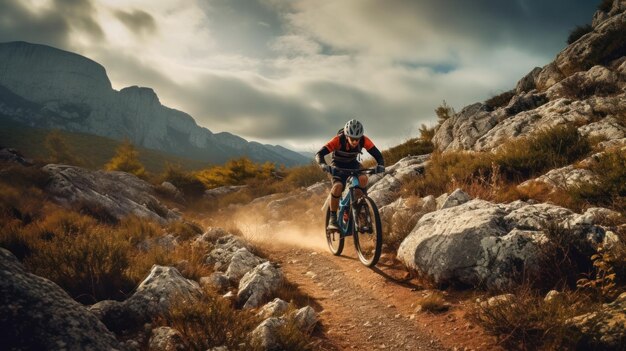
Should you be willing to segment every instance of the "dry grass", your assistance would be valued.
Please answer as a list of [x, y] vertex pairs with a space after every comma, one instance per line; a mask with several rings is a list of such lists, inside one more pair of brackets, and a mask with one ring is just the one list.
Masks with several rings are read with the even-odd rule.
[[515, 94], [515, 90], [510, 90], [493, 96], [489, 99], [485, 101], [485, 105], [489, 106], [492, 110], [508, 105], [511, 99]]
[[443, 312], [448, 310], [450, 305], [446, 302], [443, 294], [439, 291], [433, 291], [425, 296], [417, 299], [416, 302], [417, 305], [421, 306], [421, 311], [429, 312], [434, 313], [438, 313]]
[[575, 349], [582, 337], [566, 326], [566, 319], [594, 310], [597, 306], [580, 294], [569, 292], [562, 293], [562, 298], [547, 303], [542, 296], [535, 293], [528, 287], [519, 288], [511, 301], [490, 304], [484, 303], [476, 303], [468, 314], [469, 319], [481, 325], [488, 332], [498, 337], [500, 343], [505, 349], [518, 350], [536, 350]]
[[160, 323], [167, 325], [181, 332], [187, 344], [187, 349], [204, 351], [213, 347], [225, 346], [230, 350], [249, 350], [253, 348], [248, 338], [248, 334], [261, 322], [250, 310], [234, 310], [227, 300], [223, 299], [210, 290], [205, 290], [204, 294], [198, 302], [191, 304], [183, 300], [178, 300], [173, 303], [169, 311]]

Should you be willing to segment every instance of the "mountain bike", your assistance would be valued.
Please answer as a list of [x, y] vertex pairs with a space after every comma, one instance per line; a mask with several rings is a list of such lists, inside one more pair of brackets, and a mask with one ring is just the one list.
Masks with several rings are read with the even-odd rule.
[[[343, 250], [345, 237], [349, 236], [353, 236], [355, 247], [361, 263], [369, 267], [373, 267], [378, 261], [380, 257], [382, 246], [382, 228], [381, 221], [377, 207], [373, 200], [364, 193], [360, 196], [357, 196], [357, 189], [359, 185], [358, 176], [361, 174], [372, 174], [376, 173], [376, 169], [347, 169], [331, 167], [331, 175], [349, 175], [347, 183], [350, 183], [348, 190], [340, 199], [337, 214], [337, 219], [339, 231], [326, 231], [327, 242], [330, 250], [336, 256], [340, 255]], [[328, 223], [331, 209], [327, 208], [325, 225]]]

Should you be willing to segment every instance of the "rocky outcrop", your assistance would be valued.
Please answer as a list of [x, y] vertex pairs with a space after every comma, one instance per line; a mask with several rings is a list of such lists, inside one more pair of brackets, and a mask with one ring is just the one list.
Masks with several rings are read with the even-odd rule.
[[81, 305], [68, 296], [61, 288], [49, 280], [26, 272], [16, 258], [8, 251], [0, 248], [0, 328], [2, 332], [2, 347], [11, 350], [31, 349], [46, 350], [59, 349], [80, 350], [113, 350], [120, 349], [120, 345], [113, 334], [91, 313]]
[[470, 105], [442, 123], [435, 134], [433, 141], [440, 151], [461, 150], [492, 151], [508, 140], [526, 136], [540, 129], [565, 124], [577, 124], [582, 135], [599, 136], [608, 139], [625, 138], [626, 128], [622, 117], [626, 112], [626, 14], [623, 0], [615, 0], [609, 12], [599, 11], [594, 18], [594, 29], [570, 45], [558, 54], [554, 61], [541, 68], [535, 68], [519, 81], [508, 104], [492, 110], [489, 106], [479, 103]]
[[[519, 201], [508, 204], [496, 204], [482, 200], [472, 200], [463, 204], [426, 214], [417, 223], [413, 230], [402, 242], [398, 251], [398, 257], [405, 265], [430, 278], [437, 284], [444, 285], [452, 284], [501, 289], [515, 284], [516, 275], [523, 271], [538, 271], [540, 247], [546, 240], [545, 231], [545, 223], [553, 222], [572, 227], [579, 215], [560, 207], [547, 204], [538, 204], [534, 205]], [[576, 233], [590, 242], [600, 243], [603, 239], [604, 231], [594, 225], [581, 222]]]
[[172, 328], [168, 327], [159, 327], [152, 330], [152, 334], [149, 340], [148, 347], [148, 351], [180, 351], [188, 349], [185, 345], [182, 335], [176, 330]]
[[24, 156], [20, 154], [17, 150], [9, 148], [0, 148], [0, 162], [8, 162], [17, 163], [24, 166], [32, 166], [33, 164], [32, 160], [24, 158]]
[[118, 220], [132, 214], [140, 217], [144, 217], [164, 223], [168, 221], [176, 220], [181, 217], [163, 205], [154, 197], [151, 185], [133, 175], [124, 172], [110, 171], [92, 171], [78, 167], [53, 164], [49, 164], [42, 169], [50, 174], [51, 179], [46, 188], [56, 201], [68, 206], [81, 207], [86, 210], [94, 213], [105, 212], [112, 217]]
[[316, 312], [310, 307], [306, 306], [288, 315], [279, 317], [275, 316], [266, 319], [254, 329], [250, 335], [251, 341], [265, 350], [272, 350], [279, 347], [277, 334], [280, 328], [284, 326], [292, 320], [295, 326], [301, 331], [305, 333], [311, 333], [317, 324], [319, 319]]

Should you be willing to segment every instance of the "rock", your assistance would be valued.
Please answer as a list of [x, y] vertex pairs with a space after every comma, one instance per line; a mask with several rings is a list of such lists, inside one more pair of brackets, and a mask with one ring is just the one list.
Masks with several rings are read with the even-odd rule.
[[539, 67], [535, 67], [534, 69], [521, 79], [517, 82], [515, 90], [517, 95], [520, 95], [525, 92], [528, 92], [536, 88], [536, 84], [535, 82], [538, 76], [542, 69]]
[[269, 262], [264, 262], [256, 267], [251, 271], [245, 274], [239, 283], [239, 290], [237, 294], [237, 299], [244, 309], [258, 307], [265, 302], [282, 286], [284, 279], [284, 275], [281, 269], [275, 267]]
[[306, 192], [313, 195], [323, 195], [328, 193], [330, 189], [329, 186], [328, 182], [318, 182], [306, 188]]
[[433, 142], [440, 151], [451, 150], [471, 149], [478, 139], [484, 135], [499, 122], [497, 116], [489, 111], [489, 107], [481, 103], [477, 103], [464, 107], [460, 112], [444, 121], [438, 129], [433, 138]]
[[462, 189], [458, 188], [454, 191], [448, 196], [446, 198], [443, 202], [441, 209], [449, 208], [455, 206], [457, 206], [471, 200], [471, 198], [469, 194], [465, 193]]
[[558, 68], [565, 76], [569, 76], [577, 72], [587, 70], [597, 64], [605, 64], [618, 57], [623, 56], [623, 52], [625, 45], [623, 38], [626, 37], [626, 13], [620, 13], [604, 21], [600, 24], [590, 33], [568, 46], [558, 54], [554, 62]]
[[265, 305], [261, 308], [257, 314], [259, 317], [266, 319], [270, 317], [279, 317], [283, 315], [288, 309], [289, 304], [281, 299], [280, 298], [276, 298]]
[[[441, 285], [455, 284], [500, 289], [514, 286], [518, 274], [525, 270], [530, 272], [539, 270], [540, 247], [547, 239], [543, 231], [545, 222], [553, 222], [563, 225], [576, 216], [569, 210], [552, 205], [544, 204], [530, 205], [521, 201], [509, 204], [494, 204], [483, 200], [475, 199], [461, 205], [425, 214], [417, 223], [413, 230], [402, 242], [398, 251], [398, 259], [408, 267], [414, 269], [419, 273], [432, 279], [434, 283]], [[597, 243], [603, 239], [603, 234], [595, 225], [576, 228], [574, 234]]]
[[27, 159], [16, 150], [11, 148], [0, 148], [0, 162], [9, 162], [16, 163], [20, 164], [24, 166], [32, 166], [34, 161]]
[[246, 188], [248, 186], [246, 185], [241, 185], [237, 186], [223, 186], [211, 189], [205, 190], [204, 195], [203, 195], [206, 199], [210, 199], [214, 200], [221, 196], [241, 190]]
[[598, 86], [603, 86], [603, 89], [609, 91], [614, 88], [616, 93], [618, 92], [620, 83], [620, 76], [616, 73], [603, 66], [597, 65], [588, 70], [575, 73], [550, 87], [545, 94], [549, 100], [556, 100], [560, 98], [567, 98], [579, 100], [578, 96], [584, 96], [588, 94], [599, 95]]
[[615, 301], [603, 305], [600, 310], [578, 316], [565, 321], [567, 326], [582, 334], [582, 339], [579, 344], [584, 349], [623, 350], [624, 345], [626, 345], [626, 293], [622, 293]]
[[233, 255], [230, 261], [230, 263], [225, 273], [226, 277], [233, 283], [238, 282], [245, 274], [253, 269], [260, 264], [266, 260], [264, 260], [251, 253], [245, 248], [239, 248]]
[[545, 91], [552, 86], [560, 81], [566, 77], [560, 70], [555, 62], [551, 62], [542, 68], [538, 74], [535, 79], [535, 85], [538, 91], [542, 92]]
[[148, 348], [149, 351], [169, 351], [186, 350], [187, 348], [185, 345], [183, 337], [180, 332], [172, 328], [168, 327], [160, 327], [152, 330], [152, 335], [150, 338]]
[[[218, 227], [208, 227], [202, 235], [195, 240], [200, 241], [202, 241], [212, 243], [220, 238], [225, 237], [233, 234], [229, 234], [225, 229]], [[229, 239], [224, 239], [227, 240]], [[238, 246], [241, 247], [243, 246]]]
[[565, 190], [585, 184], [593, 184], [597, 183], [597, 176], [592, 171], [581, 168], [576, 168], [572, 165], [561, 168], [554, 169], [543, 175], [537, 178], [526, 181], [517, 186], [521, 191], [539, 183], [546, 185], [554, 190], [559, 189]]
[[220, 293], [224, 292], [228, 290], [230, 286], [230, 281], [228, 277], [224, 274], [219, 272], [214, 272], [208, 277], [204, 277], [200, 278], [199, 283], [201, 287], [209, 287]]
[[543, 105], [549, 101], [546, 94], [537, 94], [536, 91], [534, 91], [513, 96], [508, 104], [505, 108], [506, 115], [515, 115], [522, 112], [535, 109]]
[[109, 329], [117, 331], [129, 329], [135, 329], [152, 320], [159, 315], [166, 313], [174, 300], [181, 299], [185, 301], [192, 302], [196, 300], [201, 296], [202, 292], [198, 283], [184, 278], [176, 268], [154, 265], [150, 273], [141, 283], [134, 294], [123, 302], [110, 301], [106, 302], [101, 302], [92, 306], [91, 309]]
[[511, 294], [501, 294], [503, 295], [499, 295], [488, 298], [487, 300], [480, 303], [481, 307], [484, 308], [496, 308], [503, 305], [510, 304], [514, 303], [515, 299], [515, 295]]
[[563, 299], [563, 294], [555, 290], [550, 290], [546, 295], [544, 299], [544, 302], [548, 303], [552, 303], [562, 301]]
[[437, 209], [437, 202], [434, 196], [430, 195], [428, 195], [422, 199], [423, 203], [422, 211], [426, 213], [434, 211]]
[[397, 196], [397, 192], [405, 182], [424, 173], [424, 166], [428, 163], [430, 155], [421, 155], [419, 156], [409, 156], [400, 160], [393, 165], [386, 168], [385, 174], [379, 178], [370, 178], [368, 185], [368, 195], [372, 198], [379, 208], [389, 204], [395, 200]]
[[263, 350], [269, 350], [273, 349], [277, 347], [277, 341], [276, 334], [279, 328], [285, 325], [286, 321], [282, 318], [274, 317], [270, 317], [257, 326], [251, 333], [250, 338], [254, 344], [261, 346]]
[[295, 312], [293, 317], [297, 327], [302, 331], [308, 333], [312, 332], [313, 329], [316, 325], [319, 320], [317, 314], [312, 307], [307, 306], [300, 309]]
[[76, 350], [119, 350], [121, 346], [112, 333], [91, 313], [87, 309], [71, 298], [56, 284], [44, 278], [26, 272], [19, 261], [7, 250], [0, 248], [0, 327], [2, 331], [2, 347], [11, 350], [35, 349], [40, 350], [65, 349]]
[[446, 193], [444, 193], [435, 199], [437, 206], [437, 210], [441, 209], [445, 201], [448, 197], [449, 195]]
[[167, 181], [165, 181], [161, 183], [161, 189], [166, 192], [169, 196], [177, 200], [184, 200], [184, 197], [181, 191], [173, 184]]
[[240, 249], [243, 248], [249, 249], [248, 245], [240, 238], [231, 234], [228, 234], [217, 239], [215, 243], [215, 247], [212, 251], [208, 253], [205, 260], [207, 265], [214, 265], [214, 269], [225, 271], [228, 267], [234, 254]]
[[607, 140], [613, 140], [617, 139], [620, 140], [626, 137], [626, 126], [622, 125], [615, 117], [609, 116], [597, 122], [595, 122], [582, 126], [578, 129], [581, 135], [588, 137], [600, 137]]
[[163, 205], [152, 195], [153, 191], [150, 184], [129, 173], [114, 171], [93, 171], [78, 167], [61, 165], [49, 164], [42, 169], [50, 174], [51, 179], [45, 189], [52, 194], [55, 200], [63, 205], [72, 206], [80, 205], [95, 213], [105, 211], [109, 215], [119, 220], [131, 214], [158, 221], [163, 224], [169, 221], [177, 220], [181, 217]]

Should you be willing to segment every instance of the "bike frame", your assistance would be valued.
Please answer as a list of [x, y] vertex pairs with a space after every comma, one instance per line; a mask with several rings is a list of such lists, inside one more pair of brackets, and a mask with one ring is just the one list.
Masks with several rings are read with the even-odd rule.
[[352, 201], [352, 193], [354, 188], [359, 186], [359, 182], [358, 177], [353, 175], [349, 178], [351, 184], [346, 195], [340, 199], [338, 212], [337, 213], [339, 227], [341, 236], [345, 237], [353, 234], [354, 224], [354, 220], [352, 214], [348, 212], [348, 221], [345, 223], [343, 223], [343, 217], [345, 212], [351, 209], [350, 205]]

